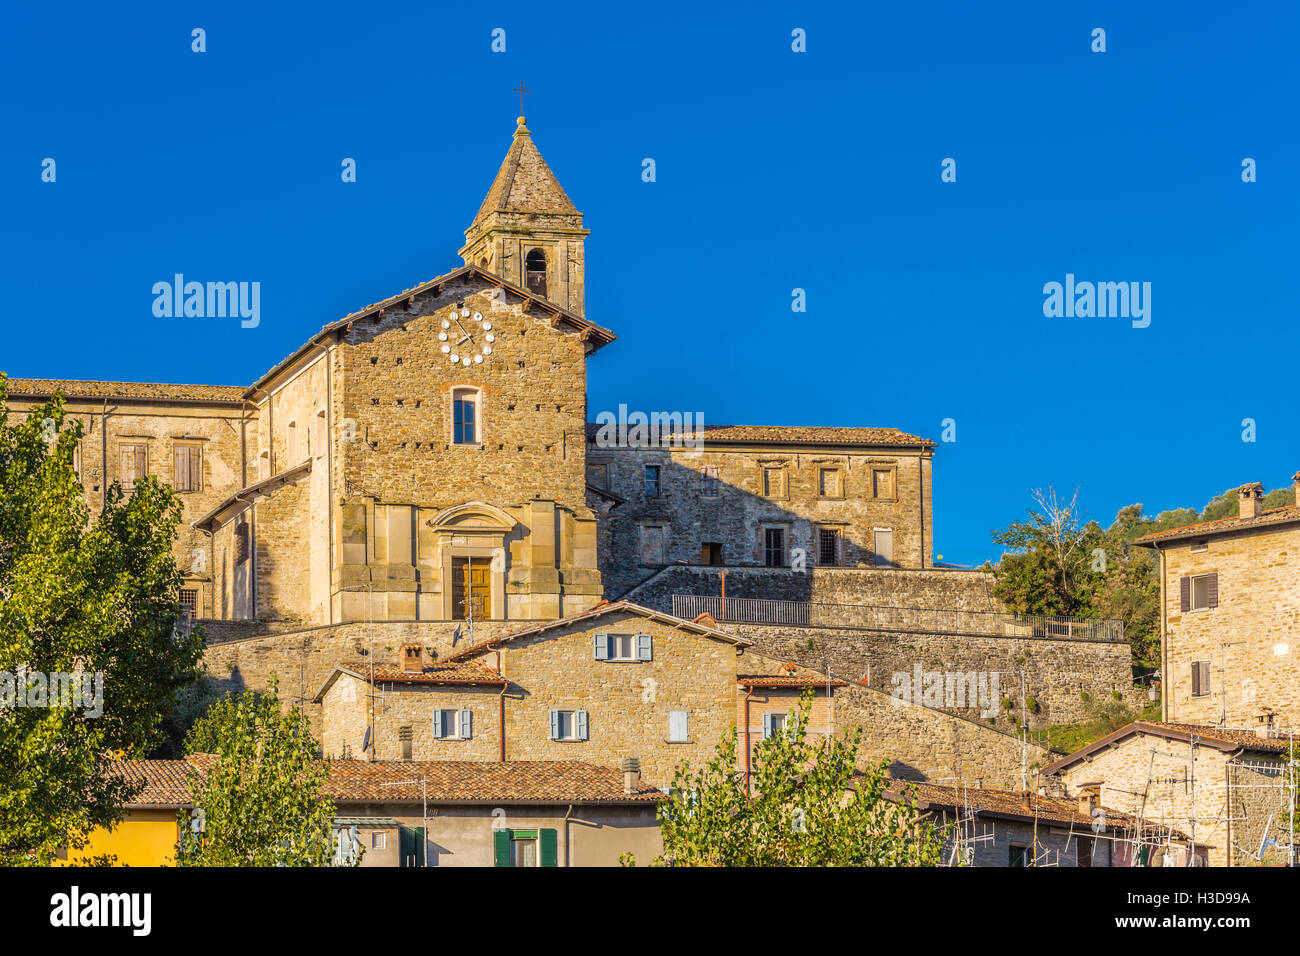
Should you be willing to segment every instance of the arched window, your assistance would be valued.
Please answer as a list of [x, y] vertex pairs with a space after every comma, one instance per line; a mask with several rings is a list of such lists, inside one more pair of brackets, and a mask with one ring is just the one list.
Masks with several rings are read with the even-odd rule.
[[525, 285], [528, 290], [543, 297], [547, 296], [547, 265], [545, 253], [540, 249], [533, 249], [526, 255], [525, 272]]

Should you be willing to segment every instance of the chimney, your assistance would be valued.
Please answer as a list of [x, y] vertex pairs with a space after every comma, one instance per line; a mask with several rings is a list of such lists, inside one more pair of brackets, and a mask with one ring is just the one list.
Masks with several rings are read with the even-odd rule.
[[1293, 489], [1295, 496], [1295, 504], [1300, 506], [1300, 472], [1298, 472], [1292, 476], [1293, 484]]
[[1025, 811], [1029, 811], [1032, 810], [1031, 796], [1030, 791], [1026, 790], [1022, 792], [1022, 806]]
[[1263, 511], [1263, 488], [1261, 483], [1257, 482], [1241, 486], [1238, 490], [1240, 507], [1239, 514], [1240, 518], [1252, 518], [1260, 516]]
[[630, 795], [636, 793], [640, 788], [640, 774], [641, 770], [639, 759], [634, 757], [622, 759], [623, 783], [624, 793]]
[[1078, 795], [1078, 804], [1079, 812], [1086, 816], [1091, 816], [1092, 812], [1098, 804], [1098, 794], [1096, 790], [1089, 788], [1080, 791]]
[[422, 655], [422, 647], [417, 644], [408, 644], [400, 646], [399, 655], [400, 670], [404, 673], [418, 673], [423, 670]]

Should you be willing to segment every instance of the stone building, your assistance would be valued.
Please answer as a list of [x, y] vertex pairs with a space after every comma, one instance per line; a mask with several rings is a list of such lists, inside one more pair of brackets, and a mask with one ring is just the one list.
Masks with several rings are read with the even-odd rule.
[[1263, 510], [1263, 487], [1257, 482], [1240, 487], [1238, 516], [1157, 532], [1137, 539], [1136, 544], [1154, 548], [1160, 559], [1163, 717], [1167, 721], [1228, 726], [1296, 729], [1300, 721], [1300, 505]]
[[889, 428], [710, 427], [701, 453], [607, 441], [587, 420], [586, 363], [615, 334], [585, 317], [584, 219], [545, 162], [520, 117], [509, 151], [465, 236], [461, 267], [333, 321], [249, 386], [204, 386], [10, 379], [9, 406], [20, 414], [60, 391], [84, 431], [77, 462], [93, 507], [114, 480], [128, 488], [145, 473], [170, 482], [183, 498], [185, 525], [175, 552], [186, 579], [182, 598], [198, 619], [283, 621], [309, 628], [353, 621], [543, 621], [572, 616], [676, 561], [742, 565], [927, 568], [931, 564], [930, 472], [933, 443]]
[[[1287, 765], [1292, 739], [1262, 727], [1259, 731], [1165, 722], [1134, 722], [1043, 768], [1045, 778], [1056, 777], [1066, 799], [1090, 799], [1158, 826], [1186, 834], [1190, 852], [1212, 867], [1288, 863], [1292, 834], [1289, 824], [1292, 780]], [[1164, 844], [1149, 841], [1149, 852]]]
[[1085, 791], [1077, 800], [1023, 791], [1013, 791], [973, 786], [951, 786], [893, 781], [885, 797], [896, 802], [915, 801], [917, 806], [945, 837], [941, 863], [951, 866], [1002, 867], [1115, 867], [1185, 865], [1192, 851], [1187, 834], [1099, 804], [1092, 791]]

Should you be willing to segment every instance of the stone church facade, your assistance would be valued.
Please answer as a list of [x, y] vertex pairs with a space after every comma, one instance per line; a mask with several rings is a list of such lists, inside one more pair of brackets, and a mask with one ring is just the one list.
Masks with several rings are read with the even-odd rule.
[[586, 391], [587, 362], [616, 336], [585, 316], [584, 220], [540, 155], [521, 116], [505, 160], [469, 229], [457, 269], [332, 322], [248, 387], [9, 379], [9, 407], [20, 414], [59, 391], [84, 430], [76, 464], [92, 509], [115, 480], [128, 489], [145, 473], [172, 484], [185, 506], [175, 557], [186, 578], [181, 599], [199, 619], [283, 622], [306, 628], [362, 621], [542, 621], [572, 616], [625, 592], [669, 565], [896, 568], [931, 568], [931, 441], [886, 428], [707, 426], [696, 448], [635, 445], [605, 440], [590, 419]]

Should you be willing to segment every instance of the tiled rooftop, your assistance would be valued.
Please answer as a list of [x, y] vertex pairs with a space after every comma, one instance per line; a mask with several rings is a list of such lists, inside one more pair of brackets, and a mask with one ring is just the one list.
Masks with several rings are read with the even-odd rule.
[[[724, 425], [703, 425], [704, 442], [721, 442], [787, 444], [844, 444], [870, 446], [890, 445], [897, 446], [934, 446], [932, 441], [891, 428], [870, 427]], [[586, 427], [588, 442], [594, 442], [603, 425], [589, 422]], [[694, 433], [684, 433], [688, 437]]]
[[95, 381], [9, 378], [7, 382], [8, 395], [13, 396], [47, 397], [57, 390], [69, 398], [124, 399], [171, 401], [198, 401], [242, 404], [245, 386], [225, 386]]

